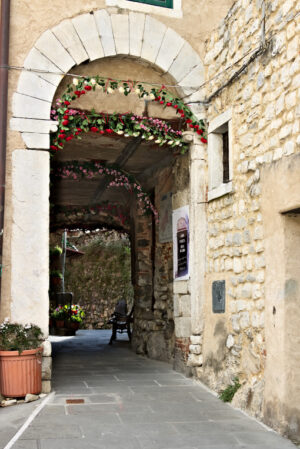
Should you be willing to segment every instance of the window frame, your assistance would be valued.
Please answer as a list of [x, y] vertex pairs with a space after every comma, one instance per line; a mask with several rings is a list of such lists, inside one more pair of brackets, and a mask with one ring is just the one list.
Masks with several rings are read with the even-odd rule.
[[[208, 164], [209, 176], [208, 197], [208, 201], [210, 201], [223, 196], [229, 193], [233, 192], [233, 185], [232, 180], [233, 176], [232, 153], [232, 111], [229, 109], [218, 116], [210, 122], [208, 130]], [[229, 174], [228, 178], [224, 181], [223, 141], [223, 137], [226, 132], [228, 132], [228, 168]]]
[[171, 18], [183, 18], [182, 5], [182, 0], [172, 0], [174, 6], [171, 8], [160, 6], [155, 5], [147, 3], [142, 3], [138, 1], [124, 0], [106, 0], [106, 6], [114, 6], [136, 12], [139, 12], [147, 14], [152, 14], [164, 16]]
[[138, 3], [147, 4], [153, 6], [157, 6], [170, 9], [173, 9], [173, 0], [165, 0], [165, 3], [167, 4], [163, 4], [163, 0], [127, 0], [129, 1]]

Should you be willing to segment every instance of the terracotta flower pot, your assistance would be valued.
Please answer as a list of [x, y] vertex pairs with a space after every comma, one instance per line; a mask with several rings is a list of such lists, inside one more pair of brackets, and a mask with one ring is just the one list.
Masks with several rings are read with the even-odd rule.
[[79, 329], [80, 325], [80, 323], [75, 321], [68, 321], [67, 323], [67, 327], [76, 331], [77, 330]]
[[20, 355], [18, 351], [0, 351], [0, 391], [3, 396], [8, 397], [24, 397], [27, 393], [38, 394], [41, 392], [42, 385], [41, 378], [42, 356], [42, 348], [36, 348], [38, 349], [24, 350]]
[[66, 325], [65, 324], [64, 320], [55, 320], [55, 324], [56, 328], [62, 328]]

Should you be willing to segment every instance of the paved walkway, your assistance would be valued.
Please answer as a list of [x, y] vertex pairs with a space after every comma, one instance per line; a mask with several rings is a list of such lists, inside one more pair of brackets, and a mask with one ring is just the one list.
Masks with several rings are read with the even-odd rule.
[[[56, 392], [14, 445], [12, 449], [168, 449], [296, 449], [293, 444], [222, 402], [193, 381], [172, 370], [168, 364], [143, 358], [131, 352], [125, 336], [111, 346], [107, 345], [110, 335], [110, 331], [79, 331], [76, 337], [53, 337], [54, 345], [54, 377], [53, 388]], [[80, 404], [66, 404], [69, 399], [82, 400]]]

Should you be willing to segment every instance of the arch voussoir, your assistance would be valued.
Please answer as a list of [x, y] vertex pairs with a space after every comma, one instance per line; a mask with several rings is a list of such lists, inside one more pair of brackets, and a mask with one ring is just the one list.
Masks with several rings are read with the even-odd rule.
[[[194, 101], [202, 96], [201, 91], [195, 92], [188, 86], [199, 85], [204, 79], [204, 71], [201, 59], [192, 47], [179, 34], [156, 19], [143, 13], [132, 12], [128, 14], [110, 13], [105, 9], [100, 9], [91, 14], [82, 14], [71, 19], [66, 19], [51, 29], [44, 32], [38, 39], [26, 58], [24, 64], [25, 69], [36, 73], [22, 72], [20, 77], [17, 90], [13, 97], [13, 117], [10, 123], [11, 129], [21, 132], [27, 148], [49, 149], [50, 143], [49, 132], [55, 130], [55, 124], [49, 120], [51, 107], [55, 92], [65, 73], [69, 72], [74, 65], [78, 65], [87, 60], [94, 60], [109, 56], [120, 55], [130, 55], [153, 63], [165, 73], [169, 73], [180, 87], [180, 93], [186, 95]], [[201, 110], [198, 105], [192, 105], [190, 109], [198, 118]]]
[[62, 22], [56, 26], [52, 28], [52, 32], [69, 53], [76, 63], [78, 65], [87, 60], [89, 56], [85, 49], [85, 48], [80, 40], [71, 20], [67, 19]]
[[88, 55], [91, 62], [92, 61], [104, 57], [104, 53], [96, 24], [95, 19], [93, 14], [82, 14], [72, 19], [72, 22], [80, 39], [83, 44]]
[[141, 58], [150, 62], [155, 63], [157, 56], [167, 29], [165, 25], [150, 16], [146, 16], [145, 23], [144, 31], [143, 42], [141, 53]]

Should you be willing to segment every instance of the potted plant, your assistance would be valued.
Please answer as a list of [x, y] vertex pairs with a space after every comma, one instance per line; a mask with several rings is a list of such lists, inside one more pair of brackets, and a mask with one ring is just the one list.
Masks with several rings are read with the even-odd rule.
[[61, 256], [63, 251], [61, 247], [58, 245], [57, 244], [54, 248], [50, 248], [50, 256], [56, 257], [60, 257]]
[[67, 327], [77, 330], [78, 330], [85, 316], [85, 313], [83, 309], [78, 305], [72, 305], [70, 306], [65, 306], [65, 307], [67, 311]]
[[67, 319], [67, 310], [65, 306], [59, 305], [58, 305], [51, 314], [51, 318], [55, 321], [55, 326], [58, 328], [63, 328], [65, 325], [65, 319]]
[[63, 277], [61, 272], [58, 270], [52, 270], [50, 273], [50, 275], [51, 281], [53, 285], [59, 285], [61, 283], [62, 277]]
[[24, 325], [16, 323], [11, 323], [6, 319], [0, 326], [0, 391], [3, 396], [10, 397], [24, 397], [27, 393], [36, 394], [40, 394], [42, 385], [41, 378], [42, 350], [41, 343], [43, 338], [41, 329], [37, 326], [32, 324], [28, 324]]

